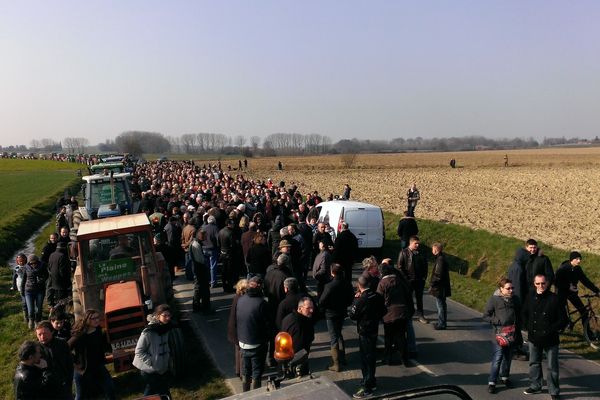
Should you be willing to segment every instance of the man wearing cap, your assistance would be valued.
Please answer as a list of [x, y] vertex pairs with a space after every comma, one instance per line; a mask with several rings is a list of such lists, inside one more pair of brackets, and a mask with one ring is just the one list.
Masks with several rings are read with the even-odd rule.
[[71, 291], [71, 271], [70, 260], [67, 254], [67, 245], [63, 242], [58, 242], [56, 248], [56, 249], [50, 256], [48, 260], [49, 281], [49, 288], [47, 297], [48, 303], [51, 307], [55, 306], [57, 302], [68, 297]]
[[585, 274], [582, 269], [581, 264], [582, 257], [580, 253], [576, 251], [572, 251], [569, 256], [569, 260], [562, 263], [556, 272], [555, 281], [555, 285], [557, 289], [557, 293], [562, 303], [566, 305], [567, 299], [578, 310], [581, 316], [582, 326], [588, 317], [585, 307], [578, 295], [578, 283], [580, 282], [587, 288], [599, 296], [600, 290]]

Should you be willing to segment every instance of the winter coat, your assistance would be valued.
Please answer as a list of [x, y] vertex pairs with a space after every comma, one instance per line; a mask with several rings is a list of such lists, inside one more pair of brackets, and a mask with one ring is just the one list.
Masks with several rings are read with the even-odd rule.
[[40, 368], [19, 363], [16, 369], [14, 379], [15, 400], [26, 400], [47, 399], [47, 391], [48, 381]]
[[575, 293], [570, 290], [571, 285], [577, 286], [580, 281], [588, 289], [596, 293], [600, 292], [600, 290], [594, 283], [589, 280], [579, 265], [574, 267], [573, 267], [568, 259], [561, 264], [556, 273], [556, 279], [555, 284], [558, 296], [564, 301], [571, 293]]
[[330, 268], [332, 261], [331, 253], [326, 249], [318, 253], [314, 261], [312, 270], [313, 278], [323, 284], [329, 280], [330, 276]]
[[142, 372], [163, 374], [168, 371], [169, 367], [170, 354], [169, 339], [170, 332], [172, 328], [171, 324], [161, 324], [158, 320], [153, 317], [148, 325], [142, 332], [138, 340], [135, 350], [133, 365]]
[[294, 275], [292, 273], [287, 267], [274, 265], [269, 267], [264, 278], [264, 287], [265, 293], [274, 312], [276, 310], [279, 304], [283, 299], [285, 297], [284, 284], [285, 279]]
[[340, 276], [335, 276], [331, 281], [326, 284], [319, 300], [319, 307], [324, 310], [326, 319], [341, 318], [345, 318], [347, 315], [347, 309], [352, 304], [354, 296], [354, 290], [350, 282], [344, 279]]
[[400, 251], [397, 266], [397, 268], [405, 274], [410, 281], [421, 280], [425, 280], [428, 274], [427, 261], [421, 253], [417, 251], [413, 252], [410, 248], [406, 248]]
[[444, 253], [440, 253], [436, 256], [434, 265], [432, 270], [430, 282], [430, 294], [437, 298], [451, 297], [451, 286], [450, 281], [449, 266]]
[[517, 296], [505, 297], [501, 295], [500, 289], [497, 289], [487, 302], [482, 316], [483, 320], [488, 322], [494, 326], [494, 333], [499, 333], [504, 326], [515, 325], [517, 330], [521, 330], [522, 326], [521, 319], [521, 304]]
[[258, 274], [265, 276], [267, 268], [271, 263], [271, 258], [272, 254], [267, 245], [263, 244], [252, 244], [249, 249], [246, 259], [247, 264], [249, 273]]
[[[387, 308], [387, 312], [383, 317], [383, 323], [390, 323], [399, 320], [409, 320], [414, 314], [414, 305], [409, 284], [401, 275], [393, 272], [388, 272], [379, 282], [377, 289], [377, 293], [381, 294], [384, 299], [384, 303]], [[392, 270], [394, 268], [390, 266]]]
[[342, 230], [338, 235], [335, 241], [335, 245], [334, 246], [335, 250], [333, 255], [334, 261], [338, 263], [344, 267], [352, 266], [355, 260], [358, 256], [358, 249], [359, 251], [358, 241], [355, 235], [349, 230]]
[[527, 294], [531, 288], [528, 285], [527, 280], [527, 276], [525, 267], [529, 258], [529, 252], [521, 247], [516, 250], [514, 258], [508, 270], [508, 277], [512, 282], [514, 288], [513, 295], [518, 297], [522, 304]]
[[311, 344], [314, 340], [314, 325], [316, 321], [315, 318], [309, 318], [295, 311], [292, 312], [283, 319], [281, 326], [282, 331], [289, 333], [292, 338], [293, 345], [295, 354], [303, 349], [310, 353]]
[[34, 267], [28, 263], [24, 267], [23, 275], [23, 279], [21, 282], [20, 291], [22, 294], [29, 293], [35, 293], [44, 292], [46, 288], [46, 282], [49, 276], [48, 271], [45, 265], [38, 263], [37, 267]]
[[266, 343], [271, 334], [272, 325], [271, 320], [272, 313], [270, 305], [263, 299], [262, 291], [250, 287], [246, 293], [238, 299], [236, 309], [236, 319], [237, 335], [239, 342], [249, 345], [262, 345]]
[[545, 276], [547, 281], [547, 289], [549, 289], [553, 283], [555, 278], [554, 273], [550, 259], [544, 255], [530, 254], [527, 262], [525, 267], [526, 271], [527, 279], [527, 283], [529, 288], [534, 288], [534, 277], [540, 274]]
[[524, 325], [528, 332], [528, 340], [536, 346], [547, 347], [554, 346], [559, 344], [559, 332], [567, 326], [568, 320], [565, 308], [556, 294], [555, 294], [548, 289], [540, 295], [534, 289], [528, 294], [523, 305], [522, 317]]
[[399, 224], [397, 229], [397, 233], [401, 240], [408, 244], [410, 237], [417, 235], [419, 231], [417, 223], [414, 217], [404, 217], [400, 219]]
[[58, 249], [49, 256], [48, 268], [51, 288], [58, 290], [67, 290], [71, 288], [71, 266], [69, 257], [68, 257], [66, 249]]
[[378, 293], [366, 288], [359, 297], [355, 298], [349, 313], [349, 317], [357, 322], [357, 330], [359, 335], [366, 336], [373, 336], [377, 335], [378, 331], [379, 322], [386, 313], [387, 309], [384, 303], [384, 298]]

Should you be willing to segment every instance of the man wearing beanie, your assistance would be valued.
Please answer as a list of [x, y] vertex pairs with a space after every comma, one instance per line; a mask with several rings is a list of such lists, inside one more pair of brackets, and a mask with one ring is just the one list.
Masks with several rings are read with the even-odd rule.
[[569, 256], [569, 260], [564, 261], [557, 270], [556, 275], [556, 283], [557, 293], [561, 302], [566, 305], [567, 299], [578, 310], [582, 318], [581, 320], [582, 324], [587, 320], [587, 312], [581, 300], [578, 295], [578, 283], [581, 282], [584, 286], [598, 295], [600, 293], [600, 289], [590, 281], [583, 271], [581, 265], [582, 255], [576, 251], [572, 251]]

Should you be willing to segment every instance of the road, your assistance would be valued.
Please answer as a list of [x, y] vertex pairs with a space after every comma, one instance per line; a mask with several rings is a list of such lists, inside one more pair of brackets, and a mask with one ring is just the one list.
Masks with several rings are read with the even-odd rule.
[[[444, 331], [435, 331], [432, 324], [424, 324], [414, 321], [419, 354], [414, 367], [377, 365], [377, 395], [404, 389], [437, 384], [454, 384], [463, 388], [475, 399], [491, 399], [506, 400], [526, 397], [522, 392], [528, 387], [528, 362], [513, 360], [511, 371], [512, 388], [508, 389], [499, 384], [497, 394], [492, 395], [487, 392], [487, 380], [490, 366], [492, 345], [492, 333], [488, 323], [482, 322], [480, 313], [449, 299], [448, 306], [448, 329]], [[220, 288], [212, 289], [212, 299], [216, 314], [207, 316], [191, 312], [192, 285], [179, 275], [175, 283], [175, 291], [181, 308], [189, 319], [192, 327], [234, 393], [241, 393], [241, 381], [234, 374], [234, 355], [232, 345], [227, 342], [226, 329], [232, 295], [223, 293]], [[331, 379], [346, 393], [351, 394], [356, 391], [361, 378], [356, 327], [350, 320], [345, 320], [344, 333], [348, 349], [348, 365], [344, 371], [337, 373], [326, 370], [330, 359], [329, 341], [325, 321], [319, 321], [316, 327], [316, 337], [311, 349], [310, 360], [311, 371], [317, 375], [324, 375]], [[560, 376], [561, 394], [564, 399], [600, 399], [600, 365], [582, 358], [570, 352], [560, 351]], [[436, 316], [434, 299], [427, 295], [424, 300], [426, 316], [432, 320]], [[545, 390], [543, 395], [526, 396], [533, 399], [550, 398]], [[358, 274], [359, 264], [356, 264], [354, 273]], [[380, 338], [384, 334], [380, 326]], [[383, 341], [377, 348], [383, 349]]]

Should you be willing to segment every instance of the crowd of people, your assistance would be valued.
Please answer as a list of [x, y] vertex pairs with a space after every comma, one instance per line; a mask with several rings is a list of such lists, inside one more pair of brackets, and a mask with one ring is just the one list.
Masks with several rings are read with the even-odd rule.
[[[414, 183], [406, 194], [407, 209], [396, 230], [402, 247], [395, 264], [390, 258], [379, 261], [371, 255], [362, 261], [363, 272], [356, 281], [352, 281], [352, 266], [359, 257], [358, 242], [347, 223], [342, 223], [339, 235], [325, 222], [319, 222], [317, 204], [323, 200], [317, 191], [301, 194], [296, 184], [244, 178], [241, 162], [238, 170], [222, 170], [219, 165], [199, 165], [189, 161], [164, 161], [137, 165], [132, 174], [131, 185], [132, 195], [139, 203], [139, 211], [147, 214], [152, 227], [155, 248], [163, 254], [173, 277], [177, 269], [185, 271], [185, 278], [194, 281], [193, 312], [212, 314], [210, 289], [219, 287], [226, 293], [234, 293], [229, 319], [227, 337], [235, 349], [235, 365], [245, 391], [260, 387], [265, 367], [274, 366], [274, 340], [277, 332], [286, 331], [291, 335], [296, 351], [303, 350], [310, 354], [316, 321], [325, 318], [330, 339], [331, 358], [330, 369], [339, 373], [347, 363], [343, 324], [347, 316], [356, 321], [363, 378], [354, 398], [369, 398], [375, 389], [376, 342], [380, 321], [384, 331], [384, 362], [390, 365], [401, 364], [410, 367], [418, 354], [413, 320], [428, 324], [423, 307], [423, 295], [426, 290], [436, 299], [437, 315], [434, 330], [447, 330], [447, 297], [451, 296], [449, 265], [440, 242], [431, 244], [432, 269], [429, 275], [428, 257], [420, 248], [419, 231], [414, 212], [421, 195]], [[44, 343], [25, 342], [19, 354], [20, 362], [15, 379], [16, 398], [31, 398], [20, 394], [27, 376], [45, 383], [43, 375], [30, 367], [38, 365], [42, 371], [53, 371], [52, 365], [64, 365], [56, 398], [70, 398], [71, 376], [75, 378], [77, 399], [91, 398], [88, 392], [104, 393], [105, 398], [114, 398], [114, 386], [103, 364], [105, 343], [99, 327], [100, 312], [92, 310], [70, 331], [64, 325], [64, 316], [57, 305], [68, 298], [72, 268], [68, 252], [68, 242], [75, 240], [78, 224], [75, 198], [62, 199], [57, 205], [56, 233], [51, 235], [41, 257], [20, 255], [16, 258], [14, 286], [22, 296], [24, 320], [32, 330], [49, 330], [52, 340], [65, 341], [64, 360], [54, 362], [43, 355]], [[532, 382], [528, 392], [537, 393], [541, 390], [541, 353], [546, 350], [551, 372], [550, 393], [558, 397], [557, 333], [563, 326], [562, 308], [553, 306], [571, 301], [585, 315], [575, 289], [580, 281], [594, 292], [599, 291], [585, 276], [580, 268], [581, 254], [574, 252], [570, 261], [559, 268], [555, 276], [548, 258], [538, 252], [537, 243], [532, 240], [518, 252], [513, 264], [488, 303], [484, 316], [494, 327], [494, 334], [502, 334], [506, 327], [515, 326], [508, 347], [496, 343], [488, 386], [490, 393], [495, 393], [498, 377], [508, 387], [511, 356], [522, 343], [521, 329], [529, 330], [529, 348]], [[146, 386], [145, 393], [169, 394], [167, 335], [170, 329], [170, 310], [160, 306], [138, 342], [134, 364], [140, 371]], [[552, 322], [540, 320], [541, 301], [556, 313]], [[49, 323], [42, 320], [44, 296], [52, 310]], [[557, 295], [539, 289], [553, 284], [559, 289]], [[308, 373], [310, 364], [306, 361], [297, 368], [300, 374]], [[346, 184], [342, 198], [349, 199], [351, 187]], [[63, 320], [60, 330], [54, 326], [57, 320]], [[308, 290], [310, 285], [317, 287], [315, 293]]]

